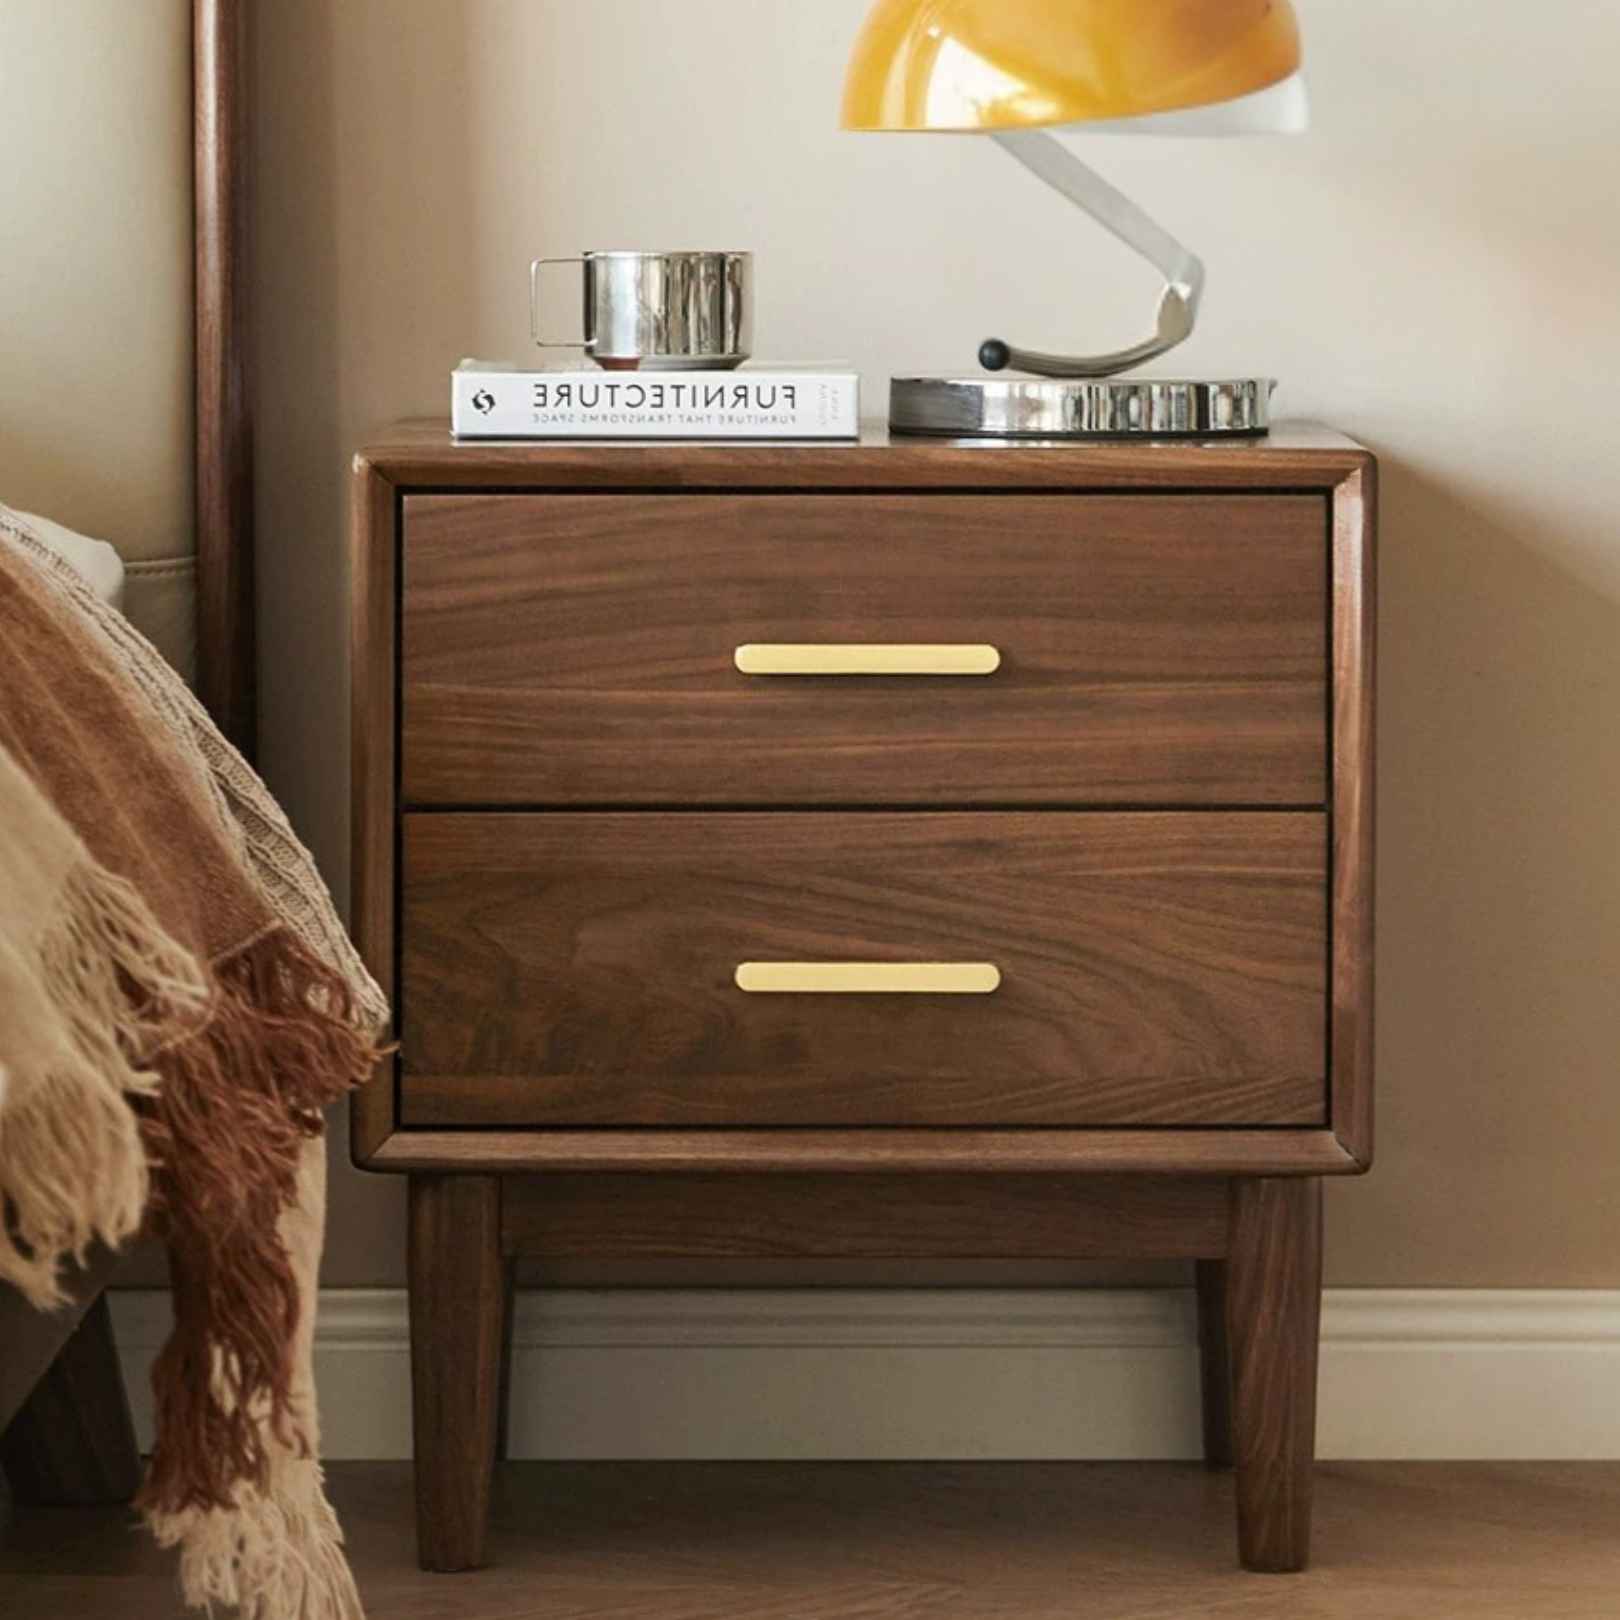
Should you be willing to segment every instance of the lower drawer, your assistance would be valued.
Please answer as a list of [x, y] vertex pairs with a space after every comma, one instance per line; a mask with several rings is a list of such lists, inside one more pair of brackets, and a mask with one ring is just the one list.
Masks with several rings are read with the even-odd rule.
[[449, 1126], [1322, 1125], [1326, 1109], [1326, 819], [1318, 813], [593, 813], [411, 814], [402, 825], [401, 1123]]

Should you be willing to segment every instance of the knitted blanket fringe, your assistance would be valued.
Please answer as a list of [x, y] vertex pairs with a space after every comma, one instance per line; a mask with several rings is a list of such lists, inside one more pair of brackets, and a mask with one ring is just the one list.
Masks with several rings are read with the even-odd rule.
[[157, 1439], [139, 1504], [152, 1515], [229, 1506], [238, 1481], [268, 1489], [272, 1442], [301, 1456], [313, 1450], [293, 1404], [293, 1380], [301, 1288], [278, 1220], [293, 1201], [305, 1143], [323, 1134], [322, 1109], [370, 1074], [376, 1050], [356, 1026], [346, 985], [280, 927], [213, 967], [213, 1003], [200, 1027], [172, 1041], [154, 1059], [164, 1078], [141, 1122], [153, 1180], [146, 1224], [168, 1245], [176, 1324], [153, 1368]]
[[[339, 923], [312, 861], [269, 794], [161, 657], [6, 508], [0, 510], [0, 578], [27, 643], [0, 644], [16, 694], [0, 693], [19, 753], [0, 743], [0, 788], [9, 787], [50, 867], [29, 866], [20, 831], [4, 829], [35, 928], [0, 915], [0, 999], [31, 1014], [0, 1029], [0, 1272], [40, 1306], [61, 1300], [61, 1269], [97, 1241], [116, 1247], [144, 1225], [169, 1247], [176, 1325], [154, 1368], [156, 1442], [139, 1504], [156, 1539], [179, 1550], [181, 1589], [188, 1604], [235, 1607], [246, 1620], [361, 1620], [362, 1609], [322, 1485], [311, 1361], [327, 1166], [322, 1109], [373, 1072], [388, 1006]], [[105, 687], [153, 775], [108, 758], [110, 791], [88, 790], [74, 753], [31, 715], [57, 713], [79, 726], [39, 661], [59, 657], [79, 692]], [[150, 806], [155, 868], [101, 812], [106, 803]], [[171, 802], [209, 857], [209, 879], [188, 868], [191, 846], [169, 829]], [[34, 576], [4, 567], [8, 546], [35, 567]], [[59, 798], [51, 759], [63, 764], [66, 798]], [[64, 598], [77, 622], [56, 629]], [[230, 891], [211, 911], [212, 881]]]
[[150, 1515], [148, 1524], [160, 1545], [181, 1549], [181, 1593], [188, 1606], [212, 1608], [216, 1605], [238, 1608], [243, 1620], [364, 1620], [362, 1605], [342, 1549], [343, 1538], [335, 1515], [325, 1498], [319, 1465], [312, 1459], [281, 1459], [277, 1462], [267, 1488], [239, 1487], [228, 1510]]
[[293, 1200], [282, 1216], [279, 1231], [293, 1262], [301, 1305], [296, 1326], [290, 1410], [304, 1448], [270, 1447], [262, 1480], [235, 1484], [224, 1506], [149, 1510], [147, 1524], [160, 1544], [179, 1548], [181, 1593], [189, 1605], [237, 1608], [243, 1620], [364, 1620], [361, 1603], [342, 1551], [342, 1532], [324, 1494], [321, 1469], [315, 1455], [318, 1435], [311, 1370], [317, 1273], [324, 1221], [326, 1162], [323, 1142], [311, 1139], [303, 1148]]
[[0, 1278], [14, 1285], [39, 1309], [66, 1302], [59, 1278], [66, 1259], [82, 1263], [94, 1242], [116, 1249], [140, 1228], [149, 1198], [148, 1162], [132, 1100], [154, 1095], [160, 1078], [137, 1054], [148, 1053], [181, 1021], [200, 1018], [209, 1004], [208, 985], [195, 960], [165, 934], [133, 886], [84, 857], [64, 881], [50, 927], [38, 945], [38, 969], [28, 988], [47, 1002], [39, 1026], [60, 1036], [38, 1066], [13, 1075], [0, 1068], [4, 1152], [0, 1154], [0, 1206], [10, 1210], [11, 1221], [0, 1221]]

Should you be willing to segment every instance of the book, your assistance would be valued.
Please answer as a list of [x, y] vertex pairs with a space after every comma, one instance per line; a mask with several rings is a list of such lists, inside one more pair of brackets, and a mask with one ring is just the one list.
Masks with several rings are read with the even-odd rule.
[[789, 439], [854, 439], [859, 434], [859, 379], [854, 371], [782, 366], [747, 366], [725, 371], [610, 371], [589, 367], [526, 369], [496, 362], [465, 360], [452, 371], [451, 429], [458, 438]]

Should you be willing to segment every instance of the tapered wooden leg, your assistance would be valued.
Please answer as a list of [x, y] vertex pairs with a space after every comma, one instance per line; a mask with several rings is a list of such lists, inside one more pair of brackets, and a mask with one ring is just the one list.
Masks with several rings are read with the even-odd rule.
[[15, 1499], [46, 1505], [90, 1506], [128, 1502], [133, 1498], [141, 1479], [141, 1463], [114, 1340], [106, 1294], [97, 1297], [0, 1438], [0, 1461]]
[[1197, 1261], [1196, 1286], [1204, 1458], [1210, 1468], [1229, 1469], [1233, 1464], [1231, 1429], [1231, 1378], [1226, 1317], [1227, 1276], [1224, 1261]]
[[484, 1562], [500, 1400], [504, 1271], [499, 1242], [500, 1198], [498, 1177], [472, 1175], [422, 1175], [409, 1178], [409, 1276], [416, 1495], [419, 1563], [426, 1570], [449, 1572], [480, 1568]]
[[1231, 1363], [1232, 1421], [1240, 1558], [1245, 1569], [1267, 1572], [1299, 1571], [1308, 1560], [1314, 1455], [1321, 1274], [1321, 1193], [1318, 1179], [1238, 1179], [1232, 1182], [1230, 1240], [1227, 1267], [1227, 1318]]

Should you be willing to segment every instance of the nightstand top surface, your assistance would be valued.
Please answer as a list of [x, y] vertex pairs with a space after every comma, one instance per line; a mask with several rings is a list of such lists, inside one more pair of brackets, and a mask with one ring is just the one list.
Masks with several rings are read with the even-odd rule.
[[508, 487], [783, 488], [995, 489], [1009, 487], [1069, 489], [1202, 489], [1270, 487], [1329, 488], [1371, 467], [1373, 456], [1355, 441], [1316, 423], [1283, 423], [1263, 437], [1197, 441], [1089, 442], [961, 440], [892, 436], [881, 423], [868, 423], [859, 441], [749, 441], [455, 440], [444, 417], [403, 421], [381, 433], [356, 460], [393, 484], [440, 489]]

